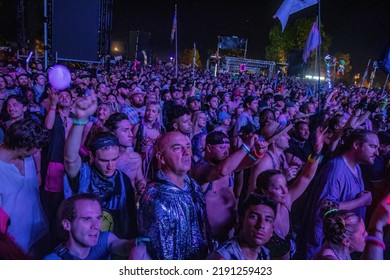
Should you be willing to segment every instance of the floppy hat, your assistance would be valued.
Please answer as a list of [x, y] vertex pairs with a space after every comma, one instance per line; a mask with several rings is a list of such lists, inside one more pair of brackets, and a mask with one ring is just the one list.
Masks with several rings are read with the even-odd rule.
[[290, 124], [286, 126], [279, 123], [275, 121], [270, 121], [268, 124], [261, 129], [261, 134], [265, 139], [267, 142], [271, 143], [275, 141], [282, 135], [288, 132], [293, 126], [294, 125]]

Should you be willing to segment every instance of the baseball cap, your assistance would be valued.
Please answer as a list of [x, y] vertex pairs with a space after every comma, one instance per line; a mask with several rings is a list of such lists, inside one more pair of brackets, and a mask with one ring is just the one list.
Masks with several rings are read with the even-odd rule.
[[227, 113], [223, 111], [221, 112], [219, 112], [218, 117], [218, 121], [221, 122], [226, 119], [227, 119], [231, 118], [230, 114]]
[[230, 144], [230, 140], [226, 140], [226, 138], [229, 139], [229, 137], [224, 133], [220, 131], [212, 131], [214, 132], [210, 132], [206, 137], [206, 144], [212, 145], [223, 144]]

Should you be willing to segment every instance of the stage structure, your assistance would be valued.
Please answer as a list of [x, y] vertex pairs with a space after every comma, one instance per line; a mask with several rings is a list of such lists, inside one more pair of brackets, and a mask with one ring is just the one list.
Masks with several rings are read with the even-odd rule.
[[84, 62], [101, 63], [110, 53], [112, 21], [112, 16], [113, 0], [48, 0], [44, 0], [44, 33], [45, 55], [45, 66], [46, 68], [49, 60], [61, 61]]
[[228, 73], [226, 72], [236, 73], [243, 72], [242, 70], [245, 69], [244, 72], [249, 73], [256, 75], [266, 75], [270, 78], [272, 78], [275, 71], [276, 63], [272, 61], [259, 60], [242, 58], [236, 57], [225, 57], [217, 59], [214, 55], [207, 60], [207, 70], [215, 70], [216, 64], [218, 69], [217, 72], [220, 73]]
[[[151, 33], [137, 30], [138, 31], [129, 31], [128, 36], [126, 42], [126, 56], [129, 60], [133, 60], [135, 59], [141, 62], [145, 62], [145, 60], [150, 62], [151, 60], [151, 48], [150, 43], [151, 37]], [[147, 64], [149, 63], [144, 63]]]

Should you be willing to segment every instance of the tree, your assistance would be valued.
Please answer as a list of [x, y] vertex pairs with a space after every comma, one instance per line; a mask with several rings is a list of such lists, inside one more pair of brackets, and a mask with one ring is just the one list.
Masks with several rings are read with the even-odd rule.
[[[180, 56], [179, 61], [182, 64], [188, 65], [192, 65], [194, 60], [194, 49], [185, 49], [183, 54]], [[200, 59], [199, 51], [196, 48], [196, 52], [195, 56], [196, 60], [196, 65], [198, 68], [202, 68], [202, 63]]]
[[[296, 20], [294, 24], [287, 25], [287, 26], [284, 32], [281, 31], [281, 26], [275, 26], [270, 30], [269, 36], [270, 44], [266, 48], [266, 59], [277, 62], [287, 62], [287, 57], [290, 51], [295, 50], [303, 50], [305, 46], [307, 38], [309, 34], [315, 19], [299, 18], [301, 19]], [[323, 54], [327, 52], [331, 43], [331, 39], [329, 35], [325, 34], [322, 24], [321, 25], [321, 37], [322, 41], [321, 52]]]

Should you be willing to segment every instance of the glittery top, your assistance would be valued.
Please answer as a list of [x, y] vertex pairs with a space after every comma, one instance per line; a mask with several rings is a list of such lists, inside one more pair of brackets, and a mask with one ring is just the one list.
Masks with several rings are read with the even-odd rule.
[[196, 181], [186, 176], [184, 189], [172, 184], [160, 169], [154, 180], [148, 184], [140, 200], [138, 223], [140, 228], [139, 232], [140, 236], [149, 238], [148, 249], [149, 253], [153, 259], [181, 260], [200, 259], [205, 259], [208, 253], [211, 244], [208, 239], [209, 233], [209, 227], [205, 207], [205, 201], [199, 185]]

